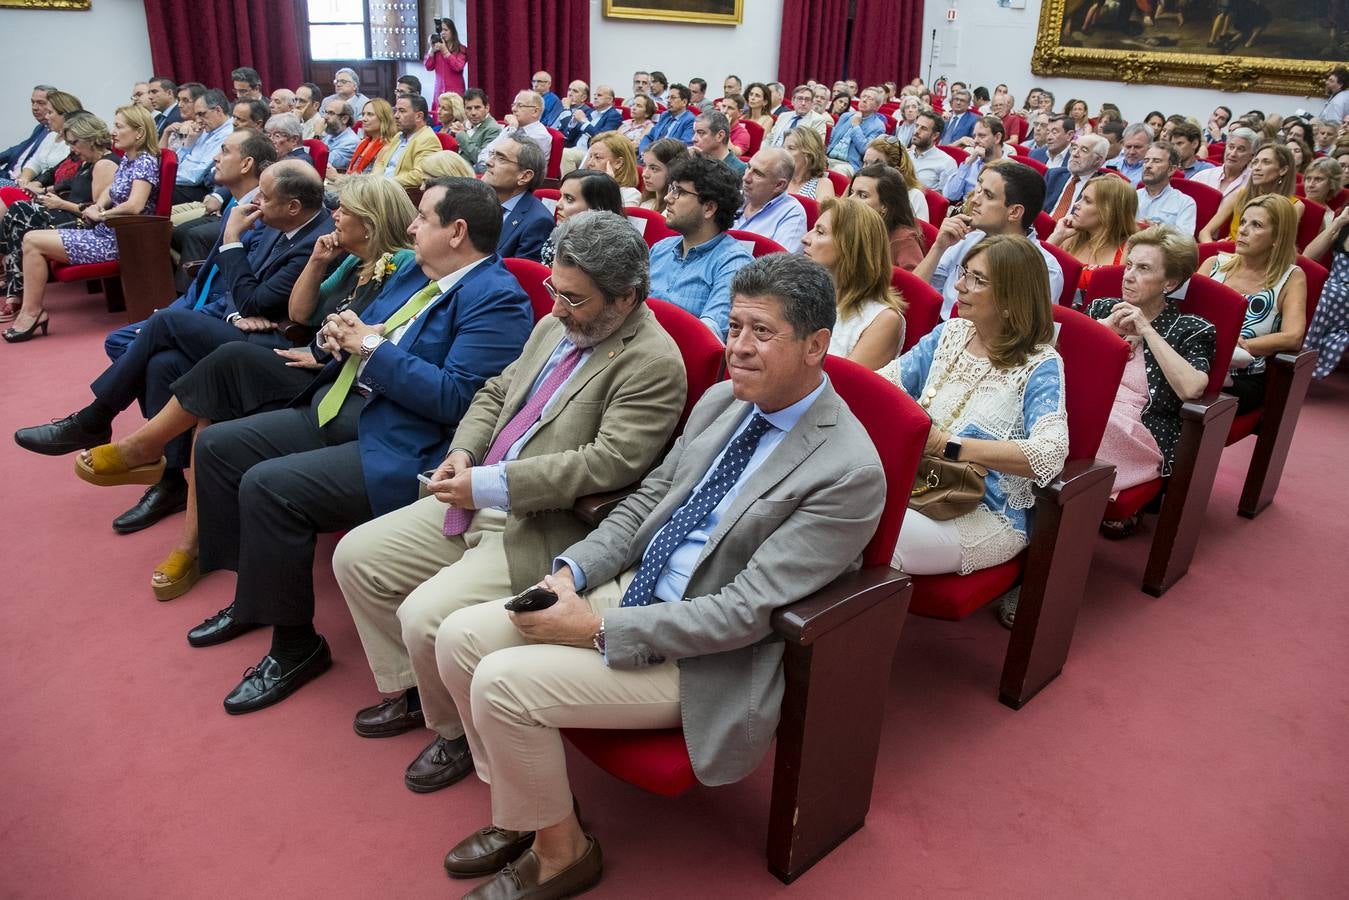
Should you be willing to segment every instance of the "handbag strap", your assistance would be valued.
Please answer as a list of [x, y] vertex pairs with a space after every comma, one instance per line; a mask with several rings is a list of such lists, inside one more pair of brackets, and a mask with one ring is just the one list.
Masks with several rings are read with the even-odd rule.
[[[948, 361], [940, 377], [930, 390], [926, 389], [920, 392], [919, 405], [931, 416], [930, 407], [938, 392], [946, 383], [954, 372], [956, 359], [953, 355]], [[990, 362], [988, 370], [979, 376], [972, 384], [953, 411], [944, 424], [938, 426], [941, 431], [949, 432], [953, 424], [960, 418], [973, 395], [985, 377], [993, 370]], [[956, 352], [964, 352], [962, 347]]]

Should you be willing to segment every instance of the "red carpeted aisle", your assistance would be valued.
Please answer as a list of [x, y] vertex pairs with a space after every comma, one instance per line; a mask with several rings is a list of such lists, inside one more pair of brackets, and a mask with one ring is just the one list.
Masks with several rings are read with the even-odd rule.
[[[1006, 635], [986, 613], [957, 624], [910, 618], [897, 657], [874, 802], [867, 826], [789, 889], [762, 866], [769, 768], [742, 784], [666, 800], [639, 793], [574, 758], [574, 787], [605, 850], [608, 874], [596, 896], [998, 897], [1329, 896], [1342, 894], [1349, 871], [1349, 783], [1343, 758], [1349, 731], [1349, 590], [1344, 584], [1349, 378], [1313, 388], [1277, 503], [1252, 523], [1234, 515], [1250, 442], [1226, 452], [1198, 559], [1189, 576], [1160, 601], [1137, 591], [1148, 538], [1101, 543], [1071, 656], [1063, 677], [1019, 713], [993, 699]], [[238, 719], [225, 715], [219, 701], [268, 645], [263, 631], [214, 649], [192, 650], [184, 631], [230, 601], [233, 576], [216, 574], [179, 601], [160, 605], [148, 590], [149, 572], [172, 544], [176, 519], [127, 538], [112, 533], [109, 520], [137, 499], [137, 489], [95, 489], [72, 476], [70, 459], [25, 454], [7, 437], [15, 428], [67, 414], [87, 401], [87, 383], [102, 367], [101, 337], [119, 322], [76, 286], [52, 291], [52, 336], [0, 349], [5, 577], [0, 613], [0, 761], [0, 895], [9, 897], [456, 896], [472, 884], [447, 880], [439, 862], [453, 842], [488, 820], [488, 792], [475, 779], [430, 796], [413, 795], [401, 785], [402, 769], [427, 740], [421, 733], [372, 742], [351, 733], [351, 714], [377, 697], [343, 601], [322, 565], [318, 623], [333, 645], [335, 668], [278, 707]], [[117, 422], [121, 434], [140, 421], [134, 410]]]

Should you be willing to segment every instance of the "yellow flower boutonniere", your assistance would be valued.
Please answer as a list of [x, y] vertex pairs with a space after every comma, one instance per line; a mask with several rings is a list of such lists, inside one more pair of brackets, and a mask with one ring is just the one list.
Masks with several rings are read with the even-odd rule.
[[376, 281], [382, 281], [385, 277], [394, 273], [398, 269], [391, 253], [386, 253], [376, 263], [375, 270], [372, 275], [372, 279]]

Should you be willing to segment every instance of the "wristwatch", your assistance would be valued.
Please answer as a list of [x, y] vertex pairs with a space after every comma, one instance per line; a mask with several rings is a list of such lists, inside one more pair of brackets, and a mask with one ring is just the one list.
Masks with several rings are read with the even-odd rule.
[[362, 359], [368, 360], [373, 353], [386, 339], [379, 334], [368, 334], [362, 339], [359, 352]]
[[959, 459], [959, 456], [962, 445], [961, 437], [957, 435], [952, 435], [948, 440], [945, 446], [943, 453], [944, 458], [955, 461]]

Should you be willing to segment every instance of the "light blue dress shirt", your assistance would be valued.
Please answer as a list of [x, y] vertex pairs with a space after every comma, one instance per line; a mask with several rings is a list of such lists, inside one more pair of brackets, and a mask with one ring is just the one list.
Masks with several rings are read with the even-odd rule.
[[723, 232], [716, 237], [684, 252], [682, 236], [677, 235], [657, 242], [651, 249], [650, 260], [651, 296], [670, 302], [700, 318], [719, 339], [725, 340], [731, 302], [730, 287], [735, 273], [752, 261], [752, 254], [732, 237]]
[[[522, 448], [538, 429], [544, 417], [557, 401], [567, 385], [576, 375], [593, 353], [593, 348], [587, 348], [581, 354], [577, 363], [544, 406], [537, 421], [507, 450], [502, 462], [489, 466], [478, 465], [470, 470], [474, 506], [479, 509], [488, 508], [510, 510], [506, 463], [517, 458]], [[564, 337], [556, 346], [533, 383], [521, 406], [526, 406], [529, 400], [558, 365], [565, 354], [576, 346], [569, 338]]]
[[874, 113], [863, 118], [860, 124], [853, 126], [851, 114], [840, 117], [839, 123], [833, 129], [827, 155], [832, 159], [846, 162], [856, 169], [860, 169], [867, 145], [875, 138], [885, 133], [887, 120], [878, 113]]
[[802, 239], [806, 230], [806, 217], [804, 209], [797, 199], [784, 191], [746, 219], [743, 208], [731, 228], [735, 230], [749, 231], [774, 241], [790, 253], [800, 252]]
[[325, 132], [320, 139], [329, 149], [329, 165], [338, 170], [343, 171], [347, 168], [358, 144], [357, 134], [349, 128], [345, 128], [335, 136]]
[[410, 135], [405, 133], [400, 133], [399, 141], [389, 159], [386, 165], [384, 172], [385, 177], [393, 177], [396, 171], [398, 163], [401, 157], [406, 151], [409, 144]]
[[227, 120], [215, 129], [201, 133], [196, 142], [180, 157], [175, 182], [182, 185], [201, 185], [224, 141], [233, 131], [233, 121]]
[[1117, 170], [1129, 180], [1131, 184], [1136, 184], [1141, 178], [1144, 164], [1142, 159], [1136, 164], [1130, 165], [1125, 160], [1124, 154], [1122, 153], [1105, 163], [1105, 168], [1112, 168]]
[[1154, 199], [1144, 187], [1137, 190], [1138, 205], [1137, 220], [1160, 224], [1174, 225], [1183, 235], [1193, 235], [1196, 227], [1197, 207], [1194, 200], [1168, 184]]

